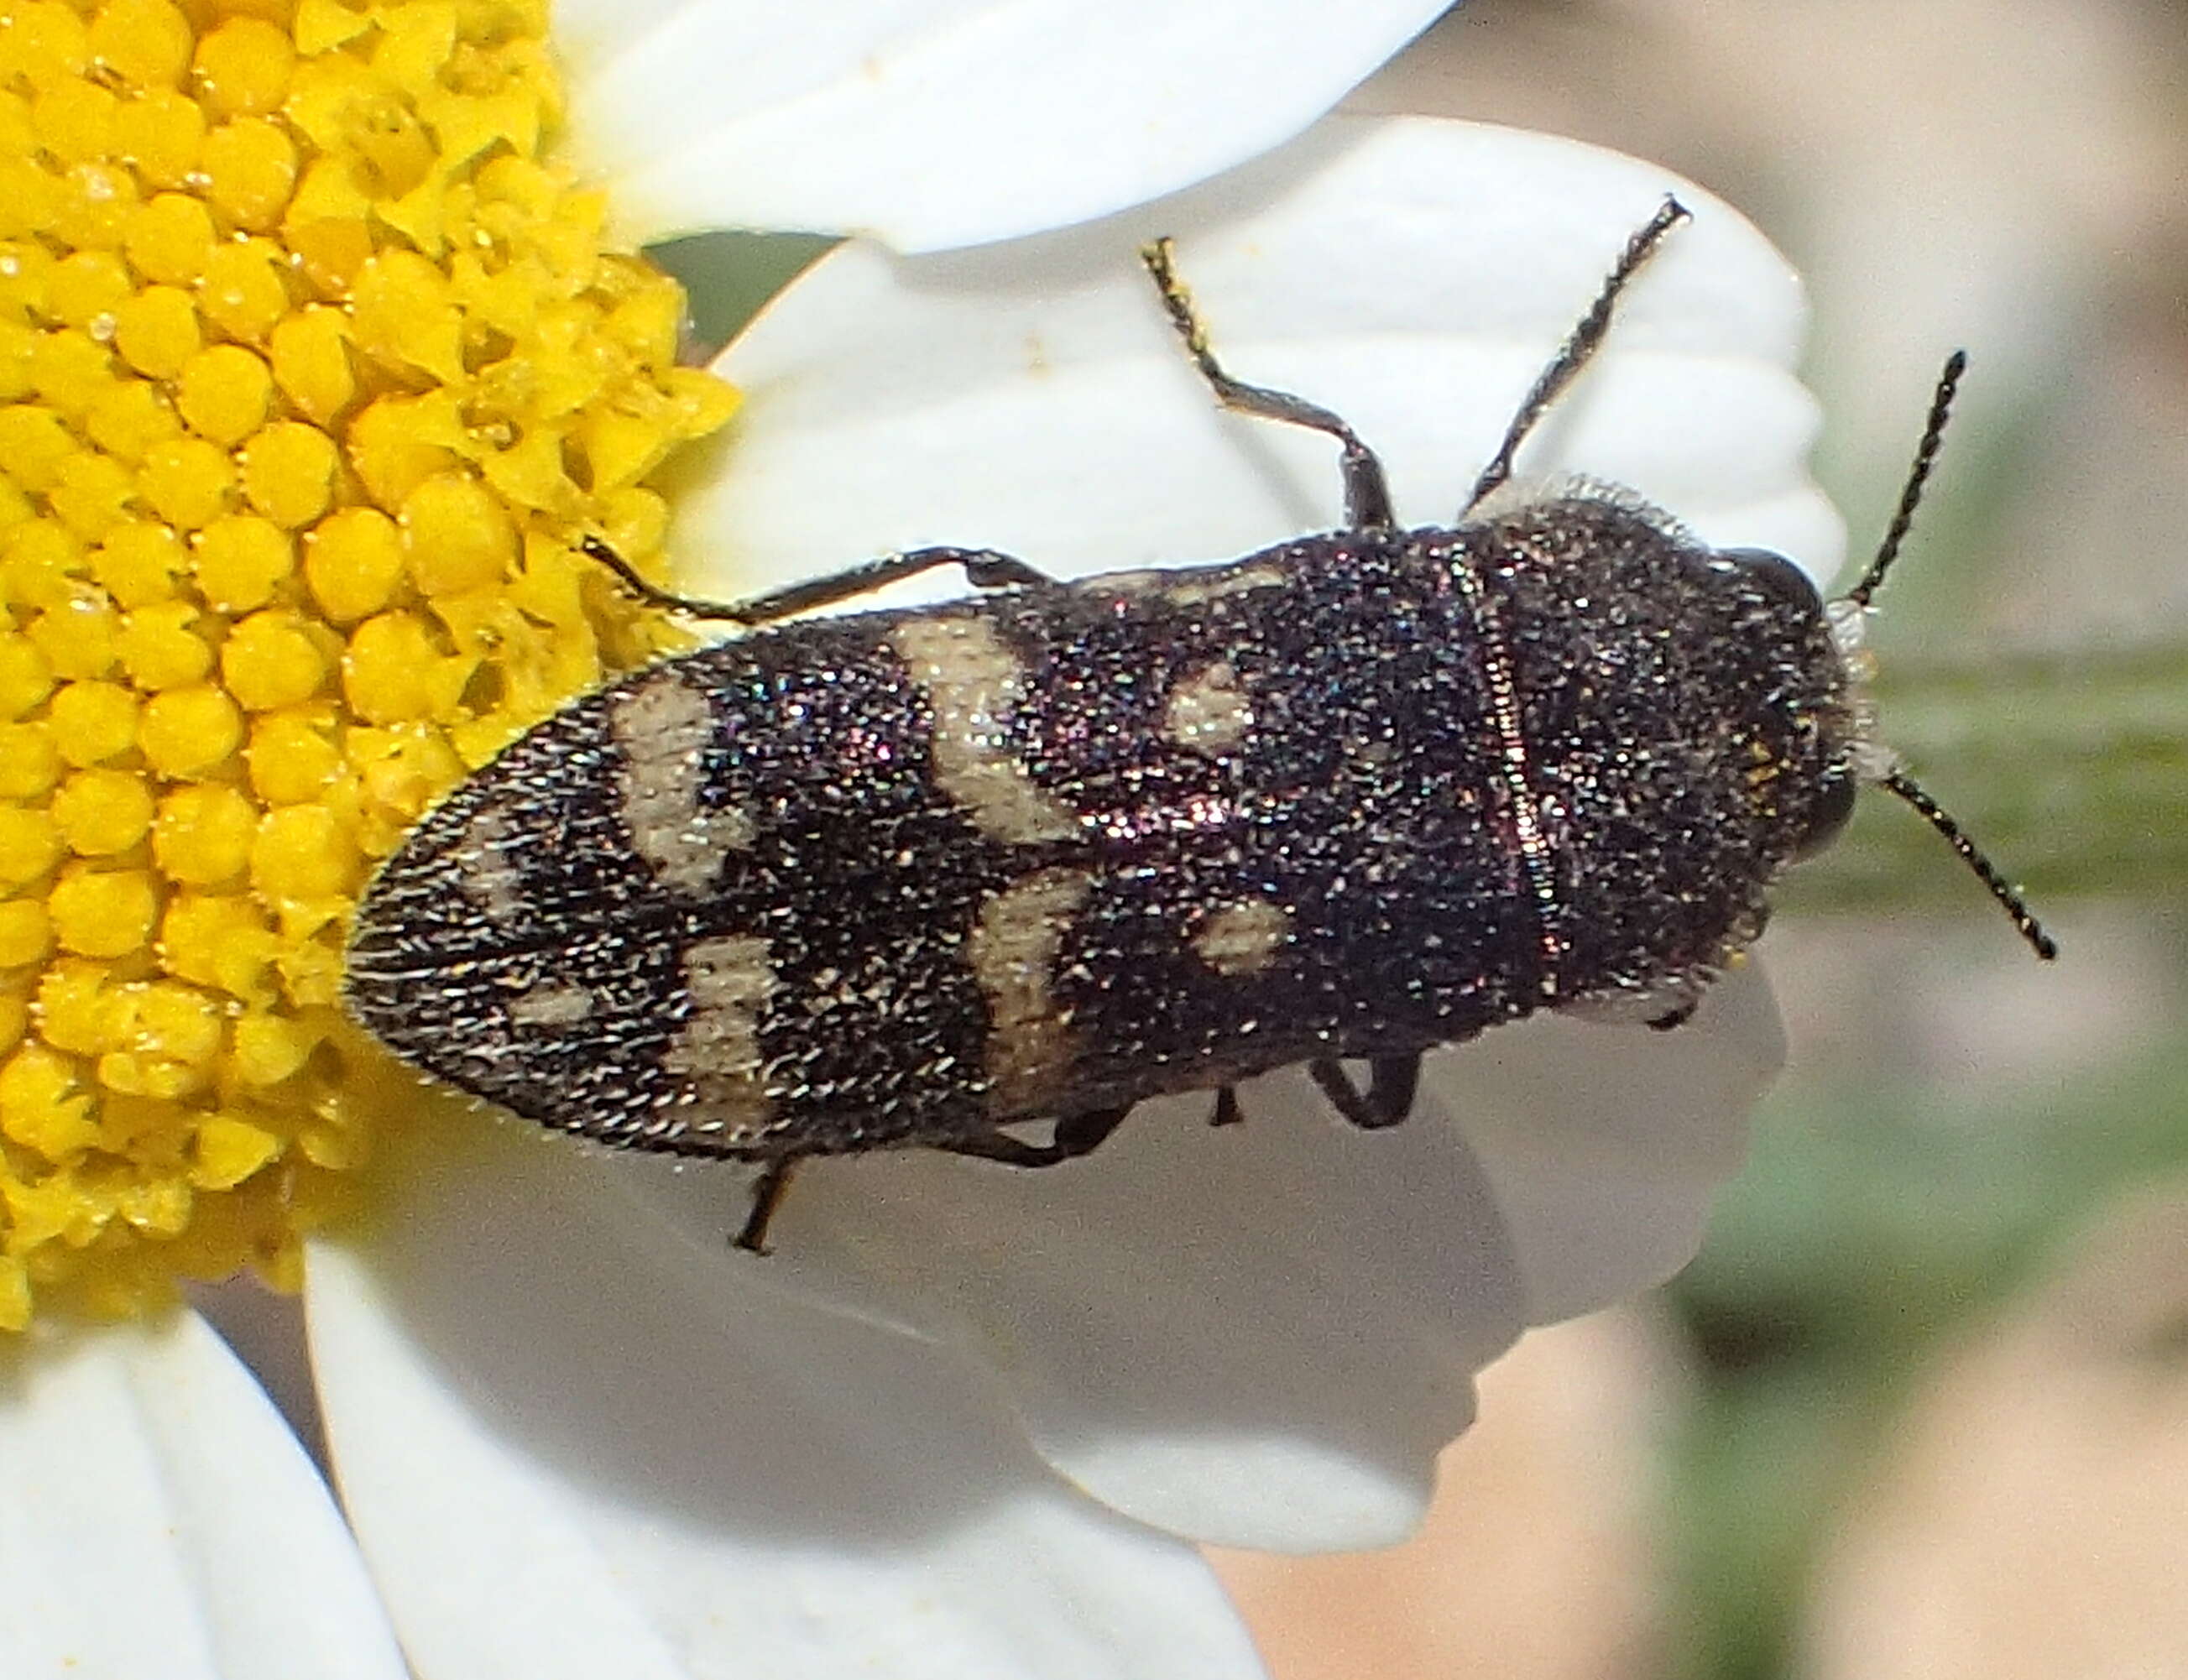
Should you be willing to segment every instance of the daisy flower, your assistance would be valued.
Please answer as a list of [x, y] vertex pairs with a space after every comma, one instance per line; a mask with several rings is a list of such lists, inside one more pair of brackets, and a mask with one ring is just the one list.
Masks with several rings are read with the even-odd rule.
[[[1790, 375], [1801, 306], [1785, 266], [1733, 212], [1644, 165], [1537, 138], [1428, 122], [1306, 124], [1434, 10], [1207, 5], [875, 8], [567, 7], [578, 141], [627, 194], [611, 202], [544, 155], [565, 112], [539, 8], [516, 0], [240, 5], [0, 6], [0, 1322], [19, 1332], [0, 1441], [11, 1480], [0, 1667], [222, 1673], [691, 1672], [1254, 1673], [1252, 1654], [1182, 1536], [1294, 1547], [1368, 1544], [1402, 1531], [1424, 1498], [1430, 1457], [1469, 1416], [1471, 1373], [1523, 1328], [1643, 1286], [1683, 1260], [1777, 1050], [1768, 990], [1738, 975], [1677, 1035], [1532, 1023], [1444, 1057], [1414, 1122], [1372, 1140], [1334, 1130], [1292, 1074], [1249, 1085], [1243, 1135], [1210, 1134], [1196, 1107], [1146, 1115], [1074, 1172], [1025, 1175], [921, 1157], [823, 1163], [798, 1185], [768, 1261], [725, 1253], [736, 1176], [600, 1159], [422, 1090], [336, 1008], [345, 919], [368, 872], [426, 804], [568, 696], [676, 636], [570, 549], [593, 530], [680, 589], [736, 595], [918, 541], [1003, 545], [1057, 572], [1227, 556], [1334, 517], [1328, 454], [1210, 413], [1130, 257], [1143, 236], [1170, 232], [1233, 366], [1339, 408], [1384, 452], [1408, 517], [1441, 520], [1629, 231], [1674, 184], [1697, 218], [1635, 290], [1609, 351], [1524, 465], [1613, 477], [1680, 511], [1703, 536], [1835, 559], [1836, 525], [1799, 470], [1814, 414]], [[735, 222], [862, 232], [777, 302], [725, 360], [746, 413], [667, 495], [668, 456], [730, 418], [733, 386], [675, 363], [680, 295], [602, 236]], [[244, 1267], [304, 1295], [338, 1514], [294, 1437], [172, 1289]], [[1243, 41], [1259, 82], [1212, 65]]]

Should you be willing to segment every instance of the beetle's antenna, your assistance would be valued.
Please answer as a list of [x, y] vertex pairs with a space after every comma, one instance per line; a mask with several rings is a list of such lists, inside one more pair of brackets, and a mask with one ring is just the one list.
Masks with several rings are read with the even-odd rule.
[[[1956, 350], [1947, 358], [1936, 387], [1927, 418], [1897, 509], [1871, 563], [1844, 600], [1865, 611], [1900, 551], [1941, 448], [1943, 436], [1967, 359], [1965, 351]], [[1956, 821], [1909, 777], [1895, 767], [1879, 778], [1877, 783], [1912, 807], [1955, 850], [2011, 918], [2016, 929], [2042, 960], [2051, 960], [2057, 956], [2057, 945], [2035, 917], [2017, 890], [2009, 884]]]
[[1937, 386], [1926, 425], [1897, 510], [1881, 542], [1878, 552], [1861, 578], [1844, 599], [1865, 610], [1909, 533], [1914, 513], [1939, 451], [1951, 406], [1968, 362], [1965, 351], [1955, 350], [1947, 359]]
[[1878, 783], [1911, 806], [1951, 845], [2010, 916], [2018, 931], [2041, 959], [2048, 961], [2056, 957], [2058, 946], [2029, 910], [2019, 893], [2002, 878], [1987, 856], [1970, 840], [1953, 818], [1905, 774], [1896, 770], [1886, 774]]

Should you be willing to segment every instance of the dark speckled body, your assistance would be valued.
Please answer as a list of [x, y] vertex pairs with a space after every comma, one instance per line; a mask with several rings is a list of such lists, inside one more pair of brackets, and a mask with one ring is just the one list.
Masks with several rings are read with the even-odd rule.
[[544, 722], [431, 811], [382, 870], [357, 916], [348, 993], [355, 1013], [398, 1052], [445, 1080], [550, 1125], [637, 1147], [759, 1158], [978, 1140], [1014, 1120], [1092, 1111], [1312, 1058], [1404, 1054], [1584, 999], [1661, 998], [1700, 982], [1759, 930], [1768, 882], [1844, 803], [1849, 750], [1844, 667], [1813, 589], [1706, 548], [1613, 493], [1541, 501], [1453, 529], [1346, 532], [1293, 542], [1218, 567], [990, 591], [921, 612], [869, 612], [761, 629], [624, 678]]

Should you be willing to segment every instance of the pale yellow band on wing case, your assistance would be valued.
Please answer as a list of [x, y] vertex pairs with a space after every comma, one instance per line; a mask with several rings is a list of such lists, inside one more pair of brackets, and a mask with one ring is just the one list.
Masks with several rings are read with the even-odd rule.
[[1164, 737], [1178, 747], [1210, 757], [1232, 750], [1243, 742], [1253, 722], [1252, 711], [1234, 668], [1227, 661], [1217, 661], [1178, 681], [1167, 699], [1162, 728]]
[[764, 1082], [758, 1031], [762, 1013], [777, 984], [767, 940], [748, 936], [725, 936], [698, 941], [685, 950], [681, 975], [689, 1004], [682, 1028], [664, 1053], [662, 1068], [683, 1086], [680, 1104], [671, 1115], [674, 1130], [727, 1135], [728, 1141], [763, 1131], [773, 1108]]
[[515, 996], [508, 1005], [509, 1018], [515, 1025], [536, 1029], [558, 1029], [575, 1025], [590, 1018], [597, 1003], [590, 989], [575, 984], [550, 980], [532, 987]]
[[1190, 943], [1196, 956], [1212, 971], [1229, 977], [1259, 972], [1270, 966], [1290, 937], [1289, 918], [1282, 906], [1262, 898], [1224, 904], [1210, 913]]
[[934, 711], [932, 749], [935, 781], [988, 837], [1007, 844], [1070, 839], [1080, 831], [1076, 816], [1066, 804], [1040, 788], [1008, 747], [1008, 722], [1027, 696], [1026, 672], [987, 619], [969, 616], [911, 618], [891, 631], [890, 642], [911, 677], [927, 694]]
[[708, 811], [699, 805], [704, 775], [703, 753], [715, 736], [714, 717], [704, 691], [685, 681], [672, 663], [616, 698], [611, 705], [611, 729], [623, 757], [621, 774], [622, 815], [633, 847], [664, 888], [686, 896], [702, 896], [713, 887], [724, 850], [749, 848], [754, 833], [751, 815], [734, 808]]
[[450, 860], [454, 886], [492, 922], [504, 925], [521, 921], [527, 911], [521, 875], [508, 853], [510, 835], [504, 811], [490, 804], [481, 807], [465, 826], [459, 848]]
[[985, 1049], [989, 1112], [1001, 1116], [1035, 1113], [1063, 1087], [1076, 1057], [1075, 1037], [1069, 1016], [1059, 1009], [1053, 995], [1053, 975], [1068, 926], [1092, 889], [1092, 877], [1086, 872], [1057, 868], [1035, 871], [985, 903], [967, 941], [967, 960], [989, 1007], [990, 1024]]

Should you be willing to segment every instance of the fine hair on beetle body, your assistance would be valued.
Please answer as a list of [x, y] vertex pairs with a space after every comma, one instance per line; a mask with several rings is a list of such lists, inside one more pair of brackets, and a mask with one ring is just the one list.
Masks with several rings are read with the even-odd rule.
[[[383, 1042], [431, 1074], [544, 1125], [624, 1147], [756, 1163], [762, 1175], [737, 1243], [761, 1251], [792, 1169], [807, 1157], [916, 1146], [1038, 1168], [1089, 1153], [1147, 1099], [1206, 1091], [1215, 1124], [1238, 1120], [1241, 1080], [1300, 1063], [1345, 1121], [1379, 1129], [1412, 1111], [1424, 1053], [1546, 1008], [1677, 1026], [1763, 928], [1771, 882], [1837, 835], [1864, 782], [1905, 799], [1960, 854], [2041, 956], [2054, 948], [2012, 888], [1874, 738], [1859, 625], [1909, 532], [1965, 360], [1948, 361], [1898, 510], [1855, 589], [1829, 606], [1791, 561], [1763, 550], [1711, 548], [1628, 490], [1586, 481], [1522, 488], [1514, 459], [1610, 332], [1619, 298], [1689, 214], [1667, 197], [1618, 251], [1599, 292], [1527, 392], [1449, 526], [1401, 527], [1376, 454], [1330, 409], [1234, 377], [1219, 361], [1163, 239], [1142, 253], [1164, 312], [1224, 409], [1327, 434], [1339, 448], [1343, 524], [1217, 564], [1054, 582], [1026, 560], [983, 548], [920, 547], [736, 604], [663, 591], [595, 537], [580, 545], [643, 601], [744, 633], [619, 678], [539, 724], [424, 817], [367, 889], [351, 935], [347, 1001]], [[938, 567], [961, 567], [974, 593], [939, 606], [803, 617]]]

